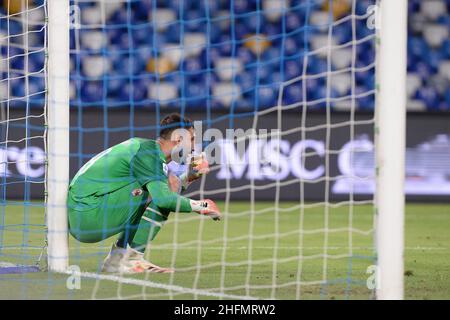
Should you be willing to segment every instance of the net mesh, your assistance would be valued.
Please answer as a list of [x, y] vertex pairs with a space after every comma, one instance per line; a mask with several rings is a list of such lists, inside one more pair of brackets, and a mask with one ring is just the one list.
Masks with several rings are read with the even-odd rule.
[[[203, 129], [256, 129], [245, 140], [245, 155], [236, 151], [238, 140], [224, 140], [220, 146], [226, 162], [213, 164], [211, 173], [185, 192], [188, 197], [218, 199], [225, 218], [220, 224], [193, 214], [173, 213], [146, 252], [146, 258], [156, 264], [175, 268], [175, 274], [109, 275], [99, 271], [111, 244], [111, 238], [96, 244], [82, 244], [70, 238], [70, 269], [82, 271], [82, 290], [59, 290], [59, 295], [100, 299], [173, 298], [256, 298], [287, 299], [372, 297], [372, 289], [367, 287], [368, 267], [374, 264], [373, 227], [373, 193], [374, 187], [373, 157], [375, 33], [371, 23], [375, 1], [282, 0], [278, 1], [185, 1], [109, 0], [99, 1], [71, 0], [71, 175], [96, 154], [131, 137], [156, 137], [162, 117], [173, 110], [202, 122]], [[44, 141], [44, 122], [35, 127], [31, 124], [31, 106], [35, 99], [31, 85], [33, 78], [45, 80], [44, 64], [34, 72], [26, 61], [18, 70], [9, 66], [16, 55], [25, 61], [34, 52], [45, 53], [45, 19], [32, 28], [40, 31], [36, 49], [30, 42], [14, 45], [12, 27], [4, 29], [3, 22], [16, 22], [14, 14], [2, 14], [2, 65], [8, 65], [1, 83], [9, 88], [2, 104], [7, 115], [1, 126], [6, 129], [2, 152], [14, 146], [7, 128], [16, 122], [8, 113], [16, 97], [24, 103], [13, 112], [25, 113], [21, 144], [35, 138]], [[44, 183], [42, 174], [36, 181], [21, 175], [18, 181], [25, 189], [24, 198], [19, 200], [14, 210], [5, 193], [12, 183], [5, 171], [12, 165], [11, 156], [3, 174], [3, 207], [0, 240], [1, 260], [29, 256], [12, 247], [32, 248], [28, 235], [35, 218], [41, 222], [41, 202], [32, 202], [27, 188], [33, 183]], [[66, 278], [51, 274], [42, 281], [52, 288], [66, 285]], [[19, 27], [18, 34], [32, 35], [30, 23]], [[44, 2], [22, 11], [21, 15], [45, 7]], [[262, 133], [259, 129], [277, 129], [276, 137]], [[276, 166], [262, 165], [274, 153]], [[354, 193], [359, 186], [366, 189], [364, 197]], [[34, 168], [37, 154], [25, 160]], [[14, 230], [23, 234], [22, 238], [5, 234]], [[17, 77], [24, 80], [24, 86], [13, 84]], [[14, 212], [16, 224], [5, 221]], [[40, 111], [45, 99], [36, 101]], [[38, 96], [46, 92], [44, 82]], [[35, 116], [44, 121], [45, 113]], [[36, 240], [36, 249], [43, 242]], [[44, 225], [36, 223], [40, 231]]]
[[46, 39], [47, 33], [45, 0], [34, 4], [24, 1], [4, 1], [0, 9], [0, 71], [2, 75], [0, 82], [1, 132], [1, 162], [0, 166], [1, 178], [0, 250], [0, 263], [8, 266], [35, 265], [42, 250], [45, 233], [44, 199], [45, 179], [46, 99]]

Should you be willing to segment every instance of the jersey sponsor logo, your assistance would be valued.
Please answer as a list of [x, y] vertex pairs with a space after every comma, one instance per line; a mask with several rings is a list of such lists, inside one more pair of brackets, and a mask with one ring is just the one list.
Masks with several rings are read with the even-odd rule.
[[131, 192], [132, 196], [137, 197], [137, 196], [141, 196], [143, 194], [143, 190], [139, 188], [137, 189], [135, 189]]
[[168, 167], [166, 163], [163, 163], [163, 171], [166, 176], [168, 176]]

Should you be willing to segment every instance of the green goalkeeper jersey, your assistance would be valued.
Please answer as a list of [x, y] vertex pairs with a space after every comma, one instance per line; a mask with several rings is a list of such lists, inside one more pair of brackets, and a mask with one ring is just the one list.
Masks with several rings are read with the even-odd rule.
[[156, 141], [142, 138], [131, 138], [104, 151], [94, 157], [81, 168], [70, 183], [69, 190], [72, 198], [81, 200], [86, 203], [86, 199], [101, 197], [132, 185], [137, 185], [149, 192], [152, 199], [158, 206], [175, 211], [177, 208], [178, 199], [180, 202], [179, 211], [184, 212], [190, 212], [191, 208], [189, 199], [181, 196], [169, 189], [167, 179], [168, 169], [164, 155]]

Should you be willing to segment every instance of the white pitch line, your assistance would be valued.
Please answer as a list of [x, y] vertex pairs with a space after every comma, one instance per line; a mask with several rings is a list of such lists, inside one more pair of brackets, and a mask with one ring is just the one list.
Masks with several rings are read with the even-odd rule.
[[156, 288], [174, 291], [187, 294], [193, 294], [212, 297], [229, 299], [250, 300], [259, 300], [260, 298], [249, 296], [244, 296], [221, 293], [217, 293], [204, 290], [200, 289], [194, 289], [173, 285], [169, 285], [151, 281], [147, 280], [141, 280], [139, 279], [122, 277], [114, 275], [107, 275], [88, 272], [67, 271], [61, 273], [65, 274], [98, 280], [106, 280], [120, 283], [125, 284], [135, 285], [143, 287], [147, 287]]
[[[150, 250], [168, 250], [172, 249], [181, 250], [196, 250], [199, 248], [196, 246], [186, 246], [174, 247], [173, 245], [167, 246], [162, 245], [158, 246], [150, 247]], [[109, 250], [110, 246], [104, 247], [70, 247], [69, 249], [73, 251], [77, 250], [82, 251], [92, 251]], [[444, 247], [423, 247], [417, 246], [415, 247], [405, 247], [405, 250], [438, 250], [436, 251], [450, 250], [450, 248]], [[43, 249], [41, 248], [11, 247], [8, 247], [6, 248], [0, 248], [0, 251], [5, 250], [34, 250], [39, 251]], [[223, 250], [223, 246], [203, 246], [201, 250]], [[248, 250], [248, 247], [244, 246], [227, 246], [227, 249], [240, 250]], [[273, 250], [275, 246], [254, 246], [251, 248], [260, 250], [264, 249]], [[332, 250], [348, 249], [348, 246], [330, 246], [326, 248]], [[295, 246], [278, 246], [277, 249], [289, 249], [296, 250], [299, 248]], [[362, 247], [352, 247], [352, 249], [357, 250], [373, 250], [373, 247]], [[321, 246], [315, 247], [303, 247], [303, 249], [317, 250], [321, 250], [324, 248]]]

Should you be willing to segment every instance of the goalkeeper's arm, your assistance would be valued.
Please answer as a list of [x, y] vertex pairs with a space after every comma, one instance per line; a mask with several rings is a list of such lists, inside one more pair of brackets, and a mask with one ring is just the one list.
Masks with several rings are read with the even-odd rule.
[[150, 181], [146, 186], [151, 196], [151, 200], [156, 206], [173, 211], [186, 212], [197, 212], [197, 213], [209, 216], [215, 220], [220, 220], [221, 215], [219, 209], [213, 201], [208, 199], [199, 201], [193, 200], [183, 196], [181, 196], [177, 193], [170, 190], [167, 182], [159, 181]]

